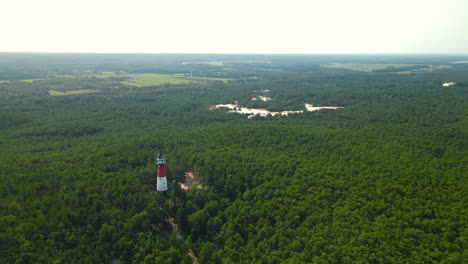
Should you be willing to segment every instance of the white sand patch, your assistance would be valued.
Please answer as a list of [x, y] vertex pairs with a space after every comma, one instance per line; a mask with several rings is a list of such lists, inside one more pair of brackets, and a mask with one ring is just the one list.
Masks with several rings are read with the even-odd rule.
[[446, 82], [448, 83], [443, 83], [443, 87], [447, 87], [455, 85], [455, 82]]
[[252, 99], [253, 101], [258, 100], [266, 101], [270, 101], [271, 99], [270, 97], [260, 96], [256, 96], [258, 97], [253, 97]]
[[182, 189], [186, 190], [190, 190], [195, 183], [197, 189], [203, 189], [203, 187], [201, 183], [197, 180], [193, 172], [191, 171], [189, 171], [185, 173], [185, 178], [184, 182], [180, 183], [179, 184]]
[[329, 106], [315, 107], [311, 104], [305, 104], [305, 106], [308, 112], [309, 111], [318, 111], [324, 109], [339, 109], [344, 107]]
[[220, 105], [210, 106], [210, 110], [223, 108], [234, 109], [238, 107], [236, 104], [218, 104]]
[[[286, 111], [272, 112], [265, 109], [255, 109], [244, 107], [234, 104], [221, 104], [219, 105], [212, 106], [211, 105], [210, 110], [216, 109], [227, 108], [232, 110], [228, 112], [231, 113], [249, 114], [248, 118], [252, 118], [256, 115], [261, 115], [259, 116], [265, 117], [269, 115], [274, 116], [279, 115], [284, 116], [288, 116], [288, 114], [295, 113], [303, 113], [304, 111], [303, 110], [291, 111]], [[342, 107], [331, 106], [315, 107], [311, 104], [305, 104], [305, 108], [309, 111], [318, 111], [324, 109], [335, 109], [344, 108]]]

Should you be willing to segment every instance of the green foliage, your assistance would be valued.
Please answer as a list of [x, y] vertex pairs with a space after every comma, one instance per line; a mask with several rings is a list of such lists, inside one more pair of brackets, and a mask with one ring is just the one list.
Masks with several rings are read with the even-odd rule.
[[[382, 72], [358, 72], [319, 68], [318, 64], [339, 61], [346, 63], [374, 63], [380, 59], [372, 57], [333, 56], [207, 55], [147, 55], [58, 55], [54, 64], [48, 55], [0, 54], [0, 77], [11, 82], [0, 82], [0, 263], [193, 263], [189, 252], [202, 263], [462, 263], [466, 256], [467, 241], [466, 220], [466, 138], [467, 130], [465, 93], [468, 82], [467, 68], [460, 64], [442, 71], [403, 75]], [[91, 77], [99, 72], [120, 70], [137, 73], [168, 74], [192, 72], [198, 76], [239, 78], [235, 81], [135, 87], [128, 86], [116, 79]], [[337, 105], [345, 108], [253, 120], [239, 114], [228, 114], [220, 110], [209, 110], [211, 105], [235, 102], [253, 107], [264, 107], [270, 110], [299, 109], [307, 102], [318, 106]], [[155, 192], [154, 155], [159, 152], [167, 153], [170, 192], [164, 194]], [[443, 63], [465, 58], [437, 57], [387, 57], [388, 63], [421, 65]], [[193, 171], [202, 189], [183, 190], [171, 180], [183, 181], [185, 171]], [[95, 88], [99, 93], [52, 97], [48, 90], [69, 91]], [[29, 82], [14, 82], [18, 79], [45, 77], [51, 71], [60, 74], [74, 74], [75, 78], [46, 78]], [[250, 101], [258, 93], [268, 93], [271, 101]], [[445, 81], [457, 82], [453, 87], [441, 87]], [[212, 65], [203, 61], [220, 61], [223, 65]], [[271, 61], [271, 63], [249, 63], [245, 61]]]

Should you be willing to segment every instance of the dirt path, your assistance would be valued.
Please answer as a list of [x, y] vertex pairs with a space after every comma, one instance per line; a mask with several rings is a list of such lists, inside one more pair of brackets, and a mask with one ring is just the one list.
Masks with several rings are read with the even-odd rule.
[[179, 228], [177, 224], [175, 223], [173, 218], [169, 219], [166, 221], [172, 226], [172, 230], [175, 234], [176, 238], [179, 239], [184, 240], [185, 244], [188, 246], [188, 250], [187, 254], [191, 257], [194, 264], [199, 264], [199, 261], [196, 255], [190, 246], [189, 246], [187, 241], [183, 235], [179, 232]]
[[189, 246], [189, 250], [188, 254], [192, 259], [194, 264], [199, 264], [198, 258], [196, 256], [190, 247]]

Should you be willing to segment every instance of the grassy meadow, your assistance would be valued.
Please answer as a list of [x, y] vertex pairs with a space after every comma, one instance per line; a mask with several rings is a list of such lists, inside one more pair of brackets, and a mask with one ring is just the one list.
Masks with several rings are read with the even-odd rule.
[[59, 91], [51, 90], [49, 91], [49, 95], [54, 96], [59, 96], [72, 95], [85, 94], [94, 93], [98, 93], [99, 91], [100, 90], [92, 89], [79, 89], [81, 90], [76, 90], [60, 92]]
[[221, 81], [226, 82], [230, 79], [217, 78], [195, 77], [185, 77], [182, 75], [153, 74], [150, 73], [146, 74], [119, 73], [111, 72], [104, 72], [96, 76], [99, 78], [110, 78], [114, 77], [127, 78], [127, 79], [121, 82], [128, 85], [141, 87], [145, 86], [149, 86], [165, 84], [181, 84], [195, 82], [202, 82]]
[[371, 72], [375, 70], [382, 70], [390, 68], [390, 67], [399, 68], [410, 66], [412, 66], [415, 64], [358, 64], [338, 63], [332, 63], [330, 64], [322, 65], [322, 67], [329, 68], [349, 69], [355, 71], [367, 72]]

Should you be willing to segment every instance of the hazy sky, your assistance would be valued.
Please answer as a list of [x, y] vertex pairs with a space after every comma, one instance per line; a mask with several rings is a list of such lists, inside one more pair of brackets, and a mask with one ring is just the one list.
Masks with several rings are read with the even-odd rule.
[[131, 0], [125, 1], [111, 0], [0, 0], [0, 51], [82, 52], [207, 53], [468, 53], [468, 0], [283, 0], [279, 1], [271, 0]]

